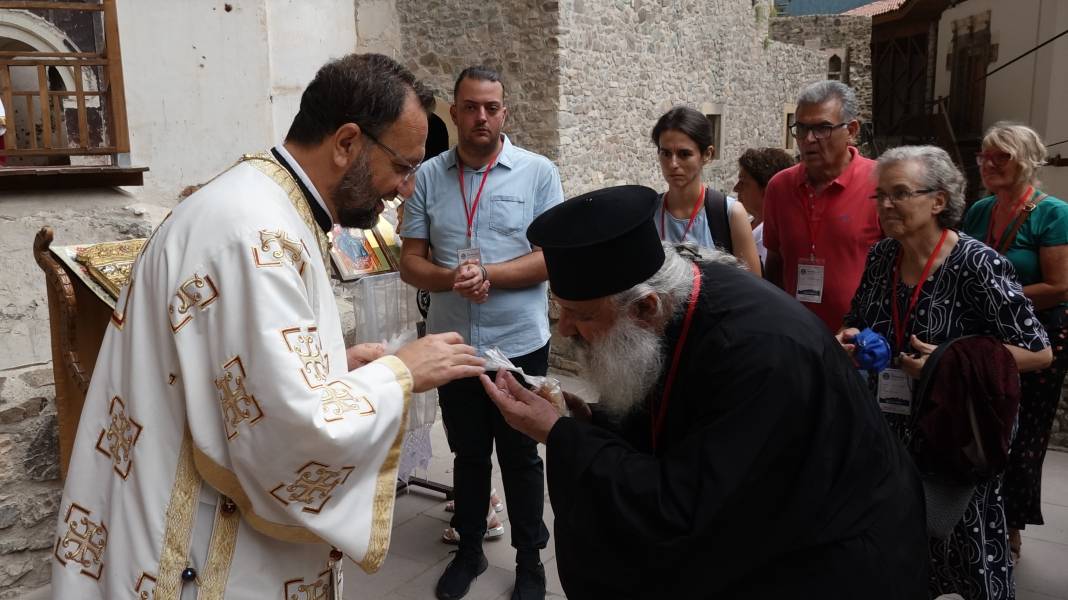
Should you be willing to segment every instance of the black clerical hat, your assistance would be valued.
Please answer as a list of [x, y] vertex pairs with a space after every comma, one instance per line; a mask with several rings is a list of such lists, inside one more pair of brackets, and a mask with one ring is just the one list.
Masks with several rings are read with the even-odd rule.
[[657, 205], [657, 193], [650, 188], [632, 185], [607, 188], [583, 194], [557, 205], [536, 218], [527, 230], [527, 236], [531, 243], [542, 248], [553, 293], [562, 299], [577, 301], [605, 297], [628, 289], [652, 276], [663, 264], [665, 255], [653, 218]]

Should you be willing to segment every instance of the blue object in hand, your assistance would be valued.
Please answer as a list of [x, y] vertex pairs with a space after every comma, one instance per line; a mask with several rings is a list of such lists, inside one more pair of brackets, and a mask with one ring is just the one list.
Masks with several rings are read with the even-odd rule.
[[884, 336], [866, 328], [854, 337], [855, 350], [854, 357], [859, 367], [868, 371], [877, 373], [882, 371], [890, 364], [890, 347]]

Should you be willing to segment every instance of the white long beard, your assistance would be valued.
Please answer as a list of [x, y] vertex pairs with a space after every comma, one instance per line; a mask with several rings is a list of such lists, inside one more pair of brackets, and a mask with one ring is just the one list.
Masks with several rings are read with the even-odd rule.
[[602, 339], [589, 343], [578, 338], [579, 361], [583, 368], [583, 377], [600, 393], [599, 404], [611, 416], [619, 420], [630, 412], [646, 397], [658, 380], [664, 365], [661, 336], [639, 325], [632, 317], [622, 317]]

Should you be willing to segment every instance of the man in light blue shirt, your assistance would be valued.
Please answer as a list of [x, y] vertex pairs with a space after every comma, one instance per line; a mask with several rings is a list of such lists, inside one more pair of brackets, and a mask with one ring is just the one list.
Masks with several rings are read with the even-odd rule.
[[[405, 203], [401, 276], [407, 282], [431, 293], [427, 332], [457, 331], [482, 354], [495, 346], [528, 374], [544, 375], [548, 368], [549, 336], [546, 269], [541, 250], [530, 245], [525, 233], [533, 219], [564, 199], [557, 168], [546, 158], [515, 146], [501, 132], [507, 115], [499, 73], [480, 65], [464, 70], [457, 80], [451, 114], [459, 134], [458, 146], [424, 163], [417, 175], [414, 195]], [[454, 460], [455, 511], [451, 524], [459, 535], [459, 551], [437, 583], [436, 596], [444, 600], [463, 598], [475, 577], [488, 567], [482, 548], [490, 493], [491, 451], [496, 443], [517, 557], [516, 582], [512, 598], [545, 598], [545, 574], [538, 554], [550, 537], [542, 519], [544, 500], [544, 472], [535, 441], [509, 427], [476, 378], [468, 378], [438, 388], [443, 418]]]

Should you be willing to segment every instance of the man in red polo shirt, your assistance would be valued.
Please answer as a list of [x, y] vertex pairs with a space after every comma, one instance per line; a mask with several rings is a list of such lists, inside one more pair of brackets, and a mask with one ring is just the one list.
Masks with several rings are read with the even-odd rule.
[[868, 250], [882, 235], [873, 200], [875, 162], [860, 155], [850, 143], [859, 130], [855, 92], [839, 81], [828, 80], [809, 85], [799, 94], [792, 132], [802, 156], [799, 164], [780, 172], [771, 179], [765, 191], [764, 240], [768, 252], [766, 266], [767, 278], [800, 301], [822, 319], [832, 333], [839, 329], [861, 278]]

